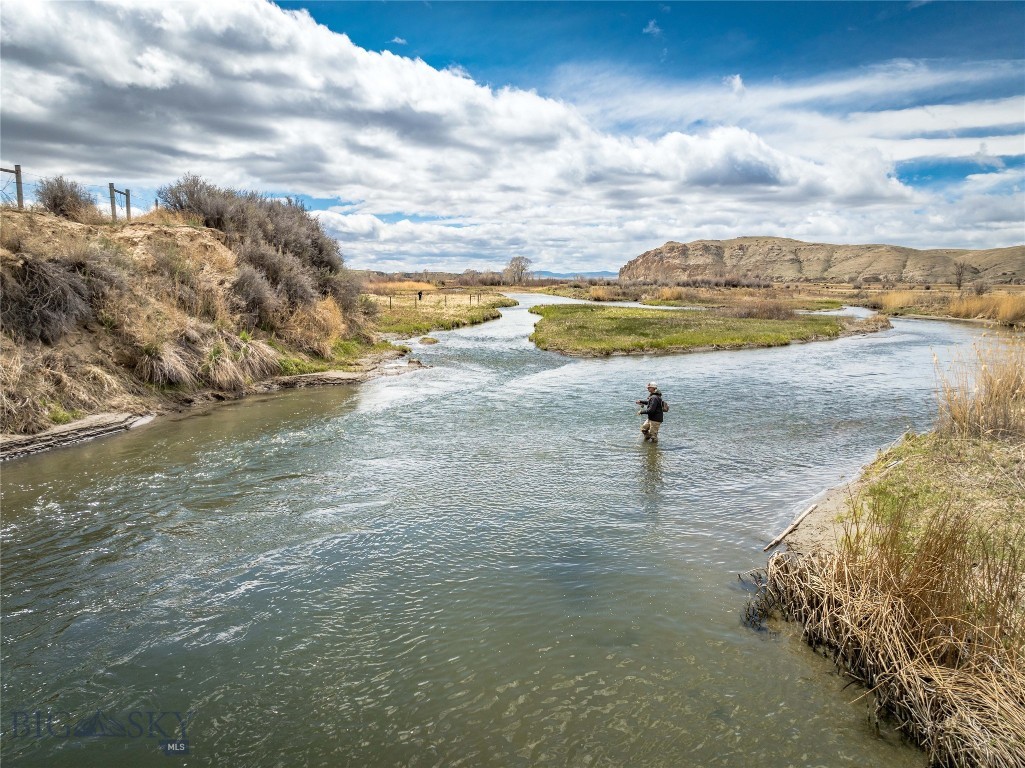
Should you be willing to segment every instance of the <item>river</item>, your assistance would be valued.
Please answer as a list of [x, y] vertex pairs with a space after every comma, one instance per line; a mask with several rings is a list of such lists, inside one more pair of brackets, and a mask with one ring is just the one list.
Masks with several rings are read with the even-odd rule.
[[[442, 333], [434, 347], [413, 343], [413, 354], [431, 367], [353, 387], [296, 390], [234, 402], [187, 418], [165, 418], [127, 434], [6, 463], [2, 469], [2, 712], [0, 757], [11, 766], [751, 766], [922, 766], [924, 755], [868, 723], [869, 700], [790, 633], [774, 635], [745, 628], [740, 618], [747, 596], [736, 575], [765, 563], [761, 548], [816, 494], [850, 476], [906, 429], [927, 430], [936, 414], [934, 354], [944, 363], [983, 333], [965, 324], [895, 319], [893, 331], [765, 350], [576, 360], [536, 349], [527, 338], [536, 319], [526, 306], [559, 298], [524, 295], [494, 323]], [[640, 443], [635, 402], [653, 378], [671, 405], [658, 447]]]

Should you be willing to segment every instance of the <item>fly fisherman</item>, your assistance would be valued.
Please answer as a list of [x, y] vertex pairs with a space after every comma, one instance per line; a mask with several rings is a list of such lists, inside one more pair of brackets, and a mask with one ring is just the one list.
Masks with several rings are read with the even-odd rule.
[[647, 418], [641, 427], [641, 431], [644, 436], [644, 441], [658, 442], [658, 433], [663, 421], [663, 412], [668, 409], [664, 406], [662, 395], [655, 382], [650, 382], [647, 386], [648, 396], [647, 400], [637, 400], [636, 404], [643, 407], [638, 411], [638, 415], [644, 414]]

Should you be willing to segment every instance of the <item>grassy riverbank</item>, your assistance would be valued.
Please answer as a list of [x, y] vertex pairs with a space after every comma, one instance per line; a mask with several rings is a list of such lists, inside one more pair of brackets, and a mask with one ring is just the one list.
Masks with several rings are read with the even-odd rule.
[[732, 313], [726, 312], [650, 309], [564, 304], [532, 307], [530, 311], [541, 316], [531, 337], [539, 348], [576, 355], [599, 355], [659, 352], [681, 352], [705, 349], [730, 349], [787, 345], [792, 342], [836, 338], [845, 333], [876, 330], [887, 326], [874, 319], [869, 322], [831, 316], [796, 315], [788, 307], [768, 304], [753, 305]]
[[832, 652], [840, 666], [874, 692], [877, 712], [891, 716], [906, 733], [929, 753], [931, 763], [939, 765], [1022, 766], [1025, 762], [1025, 346], [1020, 342], [982, 350], [970, 376], [966, 367], [942, 387], [938, 428], [932, 434], [913, 436], [879, 458], [864, 474], [859, 493], [849, 501], [836, 546], [807, 554], [781, 553], [769, 560], [766, 583], [753, 606], [762, 618], [777, 612], [803, 624], [805, 639]]
[[460, 327], [477, 324], [500, 317], [499, 308], [515, 306], [519, 303], [500, 294], [488, 292], [475, 293], [459, 292], [443, 293], [425, 292], [420, 300], [415, 293], [406, 292], [395, 295], [367, 295], [375, 307], [375, 326], [378, 331], [408, 338], [425, 334], [435, 330], [449, 330]]
[[989, 320], [1004, 326], [1025, 326], [1025, 294], [1002, 291], [980, 293], [940, 291], [900, 290], [880, 292], [864, 301], [866, 305], [891, 315], [912, 315]]
[[215, 186], [189, 175], [159, 191], [163, 207], [157, 212], [118, 224], [83, 222], [42, 212], [3, 209], [0, 242], [0, 287], [4, 298], [0, 311], [0, 348], [5, 362], [0, 372], [0, 433], [32, 434], [94, 414], [115, 411], [144, 414], [205, 400], [236, 397], [275, 376], [335, 368], [354, 369], [400, 352], [375, 342], [371, 320], [359, 302], [359, 280], [344, 266], [338, 245], [300, 205]]

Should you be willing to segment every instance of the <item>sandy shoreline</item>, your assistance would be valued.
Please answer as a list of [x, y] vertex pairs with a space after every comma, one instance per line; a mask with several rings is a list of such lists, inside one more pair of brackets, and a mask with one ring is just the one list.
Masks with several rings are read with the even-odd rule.
[[809, 554], [814, 551], [835, 551], [843, 531], [841, 520], [848, 512], [862, 485], [860, 473], [859, 477], [828, 489], [811, 501], [818, 506], [800, 523], [797, 529], [786, 536], [780, 545], [786, 545], [786, 550], [800, 554]]
[[[826, 489], [809, 501], [817, 507], [803, 519], [798, 527], [784, 538], [778, 546], [786, 545], [786, 550], [800, 554], [809, 554], [815, 551], [835, 552], [844, 533], [843, 522], [850, 513], [866, 483], [869, 471], [906, 439], [909, 433], [905, 432], [889, 445], [879, 449], [876, 458], [864, 465], [852, 479]], [[876, 473], [872, 479], [876, 479], [887, 472], [885, 467], [881, 473]]]
[[91, 414], [68, 424], [56, 426], [32, 435], [0, 434], [0, 462], [14, 459], [123, 432], [143, 426], [162, 416], [185, 417], [201, 413], [218, 404], [236, 401], [255, 394], [264, 394], [282, 390], [315, 386], [356, 385], [375, 378], [397, 375], [424, 367], [419, 361], [410, 359], [403, 363], [394, 363], [396, 356], [378, 356], [365, 360], [367, 368], [356, 371], [333, 370], [299, 375], [281, 376], [255, 383], [244, 391], [230, 393], [207, 390], [195, 393], [195, 398], [188, 404], [178, 407], [162, 407], [149, 412], [136, 413], [118, 412]]

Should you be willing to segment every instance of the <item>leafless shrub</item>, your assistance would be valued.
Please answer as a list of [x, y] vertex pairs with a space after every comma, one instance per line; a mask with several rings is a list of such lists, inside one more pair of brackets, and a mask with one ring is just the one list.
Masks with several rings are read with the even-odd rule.
[[257, 326], [269, 330], [276, 328], [286, 303], [261, 271], [249, 264], [242, 264], [239, 268], [232, 286], [233, 290], [242, 301], [245, 315], [249, 318], [249, 327]]
[[69, 265], [61, 261], [45, 258], [29, 253], [23, 253], [14, 259], [5, 258], [0, 265], [0, 293], [4, 297], [0, 309], [0, 327], [15, 339], [53, 344], [76, 327], [91, 318], [90, 293], [87, 281]]
[[380, 307], [377, 302], [373, 300], [370, 296], [364, 295], [360, 295], [358, 303], [358, 308], [361, 315], [368, 320], [374, 320], [380, 315]]
[[[231, 287], [241, 303], [249, 326], [276, 329], [286, 325], [321, 354], [330, 347], [315, 328], [321, 324], [314, 319], [325, 315], [322, 306], [325, 296], [333, 298], [332, 305], [359, 323], [359, 281], [344, 269], [337, 242], [326, 235], [317, 219], [309, 214], [301, 202], [293, 200], [272, 200], [256, 193], [220, 188], [192, 174], [187, 174], [176, 182], [158, 190], [158, 197], [170, 213], [201, 217], [205, 224], [225, 232], [241, 264]], [[185, 307], [203, 298], [189, 295], [189, 288], [196, 289], [195, 285], [178, 275], [175, 281]]]
[[94, 214], [96, 201], [94, 196], [83, 186], [77, 182], [66, 179], [62, 176], [42, 179], [38, 184], [36, 190], [36, 198], [40, 205], [48, 212], [68, 219], [77, 221], [86, 218], [91, 218], [90, 214]]
[[989, 282], [980, 279], [972, 282], [972, 291], [977, 296], [983, 296], [990, 290], [991, 286]]
[[325, 274], [323, 282], [326, 293], [334, 298], [337, 304], [344, 314], [351, 315], [360, 311], [359, 299], [362, 288], [362, 284], [358, 276], [349, 270], [343, 268], [338, 272]]
[[240, 259], [261, 271], [280, 291], [291, 304], [299, 306], [307, 306], [314, 303], [320, 296], [316, 286], [314, 277], [297, 258], [274, 248], [268, 244], [250, 240], [243, 245], [239, 253]]

